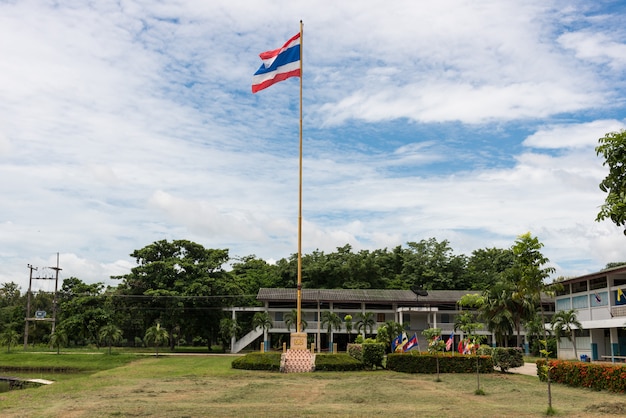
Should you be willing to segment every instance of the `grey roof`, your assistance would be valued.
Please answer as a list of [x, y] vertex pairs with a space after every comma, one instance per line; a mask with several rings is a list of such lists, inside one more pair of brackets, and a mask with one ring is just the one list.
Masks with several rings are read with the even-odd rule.
[[[417, 302], [415, 293], [409, 290], [362, 289], [302, 289], [302, 301], [344, 302]], [[257, 300], [268, 301], [294, 301], [297, 297], [296, 289], [290, 288], [260, 288], [257, 296]]]
[[[476, 291], [456, 290], [429, 290], [427, 296], [416, 296], [414, 292], [407, 290], [373, 289], [302, 289], [302, 301], [308, 301], [341, 302], [357, 302], [418, 303], [422, 304], [437, 303], [455, 303], [464, 295], [470, 293], [481, 293]], [[257, 300], [268, 301], [292, 301], [297, 298], [296, 289], [276, 288], [260, 288], [257, 296]]]
[[[349, 302], [392, 303], [407, 303], [423, 305], [431, 305], [456, 303], [463, 296], [467, 294], [479, 294], [482, 292], [469, 290], [428, 290], [428, 296], [417, 296], [412, 291], [408, 290], [370, 289], [302, 289], [302, 301], [313, 302], [319, 301], [326, 302]], [[297, 297], [296, 289], [292, 288], [260, 288], [257, 296], [257, 300], [264, 301], [295, 301]], [[543, 294], [542, 299], [545, 303], [554, 300]]]

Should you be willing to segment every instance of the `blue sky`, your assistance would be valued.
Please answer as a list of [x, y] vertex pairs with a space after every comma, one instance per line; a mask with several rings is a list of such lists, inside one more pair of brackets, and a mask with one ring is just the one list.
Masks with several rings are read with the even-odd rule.
[[626, 260], [623, 233], [610, 222], [594, 222], [605, 196], [597, 186], [608, 171], [593, 151], [600, 136], [626, 128], [626, 52], [625, 5], [620, 1], [416, 1], [412, 0], [343, 2], [243, 1], [104, 1], [0, 1], [0, 193], [0, 281], [29, 285], [26, 265], [53, 266], [59, 251], [63, 278], [75, 276], [89, 282], [115, 283], [108, 276], [127, 273], [135, 262], [128, 254], [159, 239], [190, 239], [209, 248], [228, 248], [232, 257], [254, 254], [271, 262], [297, 252], [298, 156], [298, 79], [290, 79], [252, 96], [250, 84], [262, 51], [278, 48], [304, 25], [304, 127], [303, 250], [331, 252], [349, 242], [355, 250], [387, 248], [432, 237], [448, 240], [457, 255], [485, 247], [509, 248], [517, 236], [528, 231], [539, 238], [558, 277], [598, 271], [609, 262]]

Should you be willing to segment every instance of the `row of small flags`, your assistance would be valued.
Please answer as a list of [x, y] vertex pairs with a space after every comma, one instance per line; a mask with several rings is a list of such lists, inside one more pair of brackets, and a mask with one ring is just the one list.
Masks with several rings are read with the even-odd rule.
[[[416, 332], [410, 340], [404, 332], [393, 340], [392, 345], [392, 352], [407, 352], [413, 349], [419, 349], [419, 344]], [[459, 342], [457, 349], [460, 354], [471, 354], [477, 346], [467, 339], [464, 339]], [[454, 332], [452, 332], [445, 344], [446, 351], [451, 351], [453, 348], [454, 336]], [[440, 340], [441, 336], [435, 336], [434, 341]]]
[[413, 349], [419, 349], [419, 344], [416, 332], [412, 338], [408, 340], [406, 333], [402, 333], [402, 334], [398, 336], [393, 340], [392, 345], [392, 352], [405, 352], [409, 351]]
[[[409, 339], [405, 332], [395, 338], [392, 343], [392, 352], [406, 352], [415, 349], [419, 349], [419, 343], [418, 338], [415, 332], [413, 337]], [[446, 351], [451, 351], [454, 339], [454, 332], [452, 332], [449, 337], [446, 343]], [[459, 345], [459, 352], [463, 352], [466, 346], [460, 346], [464, 343], [463, 339]], [[435, 341], [441, 338], [439, 336], [435, 337]]]

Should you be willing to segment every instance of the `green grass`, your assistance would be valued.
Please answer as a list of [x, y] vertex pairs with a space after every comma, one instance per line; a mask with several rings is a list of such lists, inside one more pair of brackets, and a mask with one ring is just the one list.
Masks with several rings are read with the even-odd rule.
[[[533, 376], [506, 374], [481, 375], [481, 389], [485, 395], [476, 395], [475, 375], [441, 374], [441, 382], [434, 382], [434, 375], [405, 374], [386, 371], [338, 372], [320, 372], [301, 374], [282, 374], [274, 372], [239, 370], [232, 369], [230, 365], [234, 357], [217, 355], [164, 356], [157, 358], [153, 356], [68, 354], [64, 355], [18, 353], [0, 356], [0, 367], [6, 363], [43, 365], [47, 361], [76, 365], [82, 373], [37, 376], [57, 381], [51, 385], [0, 394], [0, 415], [4, 417], [104, 417], [115, 416], [198, 417], [286, 417], [301, 416], [350, 417], [403, 416], [438, 417], [456, 415], [468, 415], [473, 417], [544, 417], [548, 406], [546, 385]], [[557, 416], [572, 417], [606, 416], [607, 411], [618, 411], [626, 402], [623, 395], [552, 385], [554, 408]]]

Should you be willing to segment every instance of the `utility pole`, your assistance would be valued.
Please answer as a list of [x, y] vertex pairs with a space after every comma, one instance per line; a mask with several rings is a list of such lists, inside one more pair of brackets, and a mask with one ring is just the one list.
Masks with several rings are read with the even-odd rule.
[[[37, 271], [39, 269], [29, 264], [26, 266], [30, 269], [29, 280], [29, 285], [27, 293], [27, 302], [25, 319], [24, 340], [24, 349], [28, 349], [29, 326], [32, 321], [37, 321], [52, 322], [52, 328], [51, 333], [54, 333], [56, 328], [57, 306], [58, 301], [57, 298], [58, 289], [59, 273], [62, 270], [59, 266], [59, 253], [57, 253], [57, 260], [56, 267], [48, 267], [55, 272], [54, 278], [50, 277], [33, 277], [33, 271]], [[31, 315], [32, 283], [33, 279], [38, 280], [55, 280], [55, 288], [53, 296], [52, 318], [46, 318], [45, 315], [46, 315], [45, 311], [36, 312], [34, 316]]]
[[56, 267], [50, 267], [51, 269], [55, 271], [55, 289], [53, 299], [53, 316], [52, 329], [51, 333], [53, 334], [55, 331], [56, 326], [57, 310], [57, 297], [58, 289], [59, 271], [63, 270], [59, 267], [59, 254], [57, 251], [57, 260]]
[[29, 285], [27, 293], [27, 304], [25, 320], [24, 341], [24, 350], [26, 350], [28, 345], [29, 321], [31, 306], [32, 281], [33, 279], [33, 270], [37, 270], [37, 268], [32, 266], [33, 265], [28, 264], [27, 267], [30, 271], [29, 278]]

